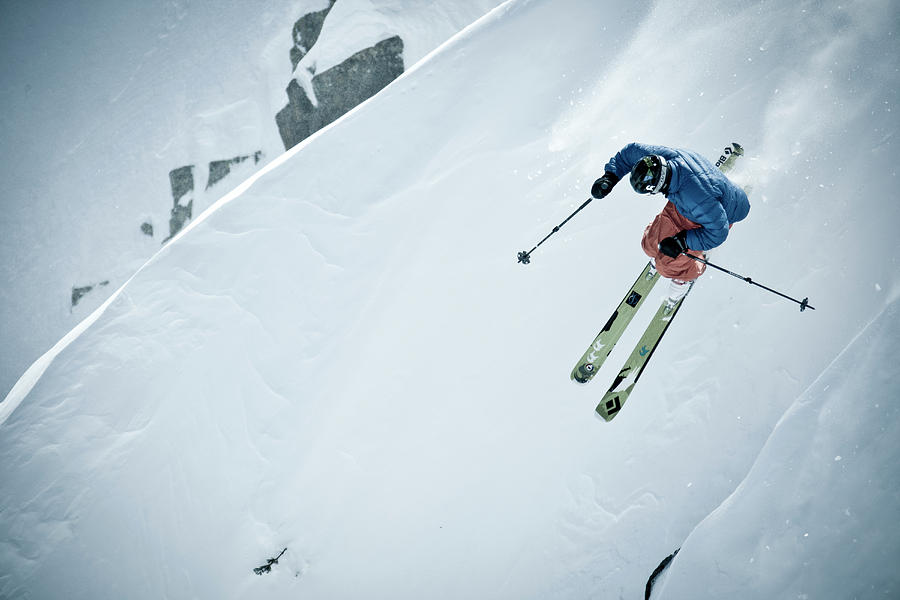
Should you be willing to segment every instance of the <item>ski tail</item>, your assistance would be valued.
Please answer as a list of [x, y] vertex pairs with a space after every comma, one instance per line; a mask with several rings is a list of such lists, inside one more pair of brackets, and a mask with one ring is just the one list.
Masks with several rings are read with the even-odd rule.
[[589, 382], [600, 368], [651, 290], [660, 277], [652, 263], [648, 262], [646, 266], [614, 312], [575, 366], [571, 373], [570, 378], [574, 381], [583, 384]]

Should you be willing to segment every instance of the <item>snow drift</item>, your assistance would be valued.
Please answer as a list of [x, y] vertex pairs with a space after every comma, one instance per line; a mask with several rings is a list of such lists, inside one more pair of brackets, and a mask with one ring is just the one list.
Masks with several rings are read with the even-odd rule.
[[900, 374], [885, 363], [885, 358], [900, 353], [900, 303], [895, 301], [862, 332], [791, 407], [777, 425], [750, 472], [734, 493], [692, 532], [669, 570], [666, 586], [653, 598], [843, 598], [896, 597], [898, 590], [895, 549], [900, 530], [896, 517], [900, 510], [900, 407], [896, 405]]
[[[275, 117], [288, 101], [286, 90], [294, 77], [309, 86], [312, 73], [326, 73], [338, 64], [359, 65], [349, 58], [390, 37], [400, 36], [403, 47], [399, 70], [411, 66], [457, 32], [498, 4], [501, 0], [435, 0], [425, 3], [402, 0], [290, 0], [262, 0], [252, 3], [213, 3], [194, 0], [153, 0], [138, 5], [109, 0], [65, 4], [39, 0], [7, 7], [0, 25], [0, 86], [3, 118], [0, 122], [0, 178], [5, 183], [0, 212], [0, 319], [5, 347], [0, 356], [0, 398], [6, 395], [26, 367], [99, 306], [151, 256], [173, 233], [285, 150]], [[306, 54], [295, 66], [296, 22], [313, 11], [320, 14], [331, 6], [317, 39], [303, 41]], [[326, 111], [331, 116], [372, 88], [349, 85], [372, 76], [359, 73], [327, 81], [348, 93]]]
[[[651, 7], [520, 0], [499, 7], [358, 108], [274, 162], [214, 207], [147, 263], [82, 330], [63, 341], [7, 398], [0, 440], [0, 596], [142, 597], [343, 598], [357, 597], [528, 598], [639, 597], [648, 576], [745, 478], [782, 415], [868, 324], [900, 295], [894, 230], [900, 207], [885, 191], [895, 188], [897, 70], [890, 2], [716, 7], [696, 2]], [[750, 215], [715, 254], [716, 260], [774, 287], [808, 296], [818, 310], [800, 315], [792, 305], [724, 275], [704, 274], [623, 413], [608, 427], [592, 417], [593, 407], [644, 322], [640, 315], [593, 384], [577, 389], [567, 378], [572, 365], [646, 260], [639, 248], [640, 232], [662, 206], [621, 186], [584, 212], [523, 268], [514, 257], [580, 204], [608, 156], [632, 139], [691, 147], [714, 155], [725, 142], [740, 141], [749, 155], [735, 177], [752, 186]], [[707, 568], [690, 539], [672, 565], [672, 590], [679, 563]], [[868, 452], [854, 467], [872, 475], [885, 468], [884, 457]], [[859, 536], [873, 553], [897, 551], [897, 540]], [[288, 547], [278, 564], [264, 577], [251, 570]], [[694, 570], [694, 590], [706, 590], [716, 575]], [[876, 357], [867, 354], [852, 365], [865, 372]], [[802, 572], [796, 559], [783, 572]]]

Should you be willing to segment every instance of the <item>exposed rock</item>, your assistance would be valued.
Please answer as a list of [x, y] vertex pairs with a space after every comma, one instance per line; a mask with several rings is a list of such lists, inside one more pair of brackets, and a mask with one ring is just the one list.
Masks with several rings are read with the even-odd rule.
[[398, 36], [394, 36], [354, 55], [340, 64], [318, 75], [313, 78], [313, 87], [325, 125], [335, 120], [362, 102], [375, 94], [404, 72], [403, 56], [403, 40]]
[[403, 40], [398, 36], [394, 36], [357, 53], [338, 65], [313, 77], [311, 83], [319, 106], [314, 106], [303, 88], [293, 79], [287, 89], [289, 104], [277, 114], [276, 120], [285, 148], [289, 149], [316, 131], [329, 124], [365, 100], [374, 95], [403, 72]]
[[175, 204], [178, 204], [183, 196], [193, 191], [194, 187], [193, 170], [195, 166], [191, 165], [173, 169], [169, 174], [172, 194]]
[[285, 149], [289, 149], [323, 126], [317, 116], [317, 110], [306, 94], [295, 79], [290, 82], [286, 91], [289, 99], [289, 104], [276, 115], [276, 121]]
[[153, 237], [154, 231], [152, 223], [148, 222], [141, 223], [141, 229], [142, 233], [150, 237]]
[[306, 14], [295, 23], [292, 32], [294, 44], [290, 51], [290, 57], [293, 69], [295, 70], [301, 59], [305, 56], [315, 43], [318, 38], [327, 15], [334, 5], [335, 0], [330, 0], [328, 8], [321, 11]]
[[71, 305], [72, 307], [76, 306], [82, 297], [88, 293], [93, 290], [93, 286], [86, 286], [82, 287], [73, 287], [71, 295]]
[[169, 172], [173, 201], [173, 206], [169, 222], [170, 234], [162, 243], [166, 242], [177, 234], [191, 217], [192, 213], [194, 182], [193, 171], [194, 165], [180, 167]]
[[262, 156], [262, 151], [258, 151], [253, 154], [241, 156], [226, 160], [213, 161], [209, 163], [209, 175], [206, 189], [208, 189], [216, 183], [226, 177], [230, 172], [231, 166], [239, 164], [253, 157], [255, 165], [259, 163]]
[[104, 287], [109, 285], [109, 280], [99, 282], [98, 284], [92, 284], [79, 287], [73, 287], [71, 295], [71, 307], [74, 308], [83, 297], [97, 287]]
[[667, 569], [672, 561], [678, 553], [680, 548], [675, 550], [672, 554], [666, 557], [656, 568], [651, 575], [645, 586], [645, 600], [650, 600], [654, 585], [659, 576]]

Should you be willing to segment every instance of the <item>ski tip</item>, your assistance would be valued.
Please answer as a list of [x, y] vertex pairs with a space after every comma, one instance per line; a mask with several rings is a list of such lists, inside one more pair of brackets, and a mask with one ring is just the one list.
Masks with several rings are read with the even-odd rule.
[[598, 407], [595, 411], [595, 415], [598, 419], [608, 423], [613, 419], [614, 415], [609, 415], [604, 412]]
[[595, 410], [596, 414], [598, 415], [607, 422], [611, 421], [618, 413], [621, 409], [628, 394], [612, 392], [614, 393], [608, 393], [597, 406]]

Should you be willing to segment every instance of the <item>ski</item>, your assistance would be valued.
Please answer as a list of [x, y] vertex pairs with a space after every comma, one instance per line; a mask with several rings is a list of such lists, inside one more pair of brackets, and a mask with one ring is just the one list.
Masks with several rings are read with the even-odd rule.
[[596, 408], [596, 412], [606, 421], [612, 420], [619, 412], [633, 390], [642, 373], [693, 286], [691, 281], [690, 286], [683, 296], [672, 305], [668, 298], [664, 299], [652, 320], [606, 394]]
[[622, 301], [573, 369], [571, 376], [572, 380], [583, 384], [590, 381], [608, 356], [648, 294], [661, 276], [649, 261], [647, 265], [627, 293]]
[[[596, 412], [606, 421], [611, 421], [623, 407], [656, 349], [694, 285], [693, 280], [684, 294], [674, 303], [668, 298], [664, 299], [649, 325], [607, 392], [596, 408]], [[732, 170], [737, 159], [744, 154], [744, 149], [737, 143], [732, 143], [725, 147], [715, 164], [721, 171], [726, 173]]]
[[723, 173], [728, 173], [733, 167], [738, 158], [744, 154], [744, 150], [740, 144], [734, 142], [724, 148], [723, 152], [717, 160], [715, 164]]
[[[667, 330], [695, 283], [691, 282], [686, 292], [676, 301], [665, 298], [634, 349], [601, 401], [596, 407], [596, 411], [605, 421], [611, 421], [623, 407]], [[616, 319], [624, 304], [628, 305], [628, 296], [601, 332], [573, 371], [571, 378], [584, 384], [590, 380], [602, 364], [624, 331], [647, 292], [651, 290], [659, 276], [650, 263], [632, 288], [631, 294], [649, 272], [653, 272], [653, 280], [646, 286], [646, 290], [621, 322]], [[739, 143], [731, 143], [723, 149], [715, 164], [724, 173], [731, 171], [738, 158], [744, 155], [744, 151]]]

